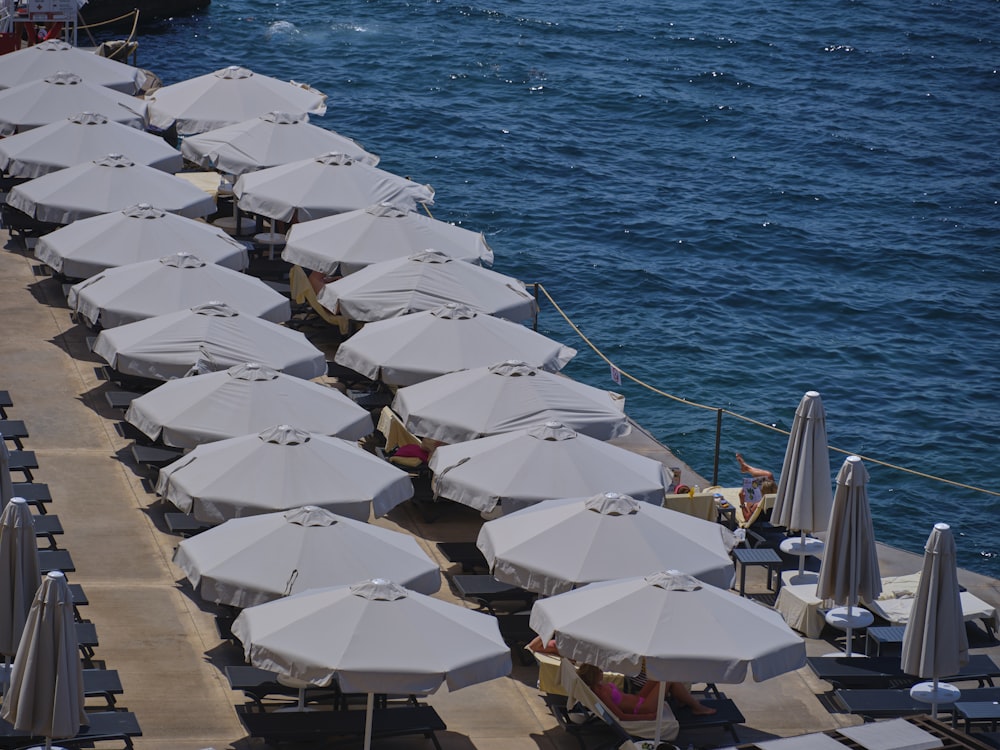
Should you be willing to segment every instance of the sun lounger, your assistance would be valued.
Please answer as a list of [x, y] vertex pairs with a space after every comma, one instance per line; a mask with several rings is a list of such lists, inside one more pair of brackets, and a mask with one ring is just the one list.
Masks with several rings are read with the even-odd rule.
[[528, 665], [533, 662], [532, 653], [526, 650], [525, 646], [535, 638], [536, 634], [529, 625], [530, 613], [526, 611], [516, 613], [496, 615], [499, 630], [503, 639], [516, 653], [522, 664]]
[[105, 393], [105, 397], [110, 407], [113, 409], [124, 411], [128, 409], [134, 399], [142, 394], [132, 391], [109, 391]]
[[[84, 669], [82, 672], [85, 698], [103, 698], [108, 708], [113, 708], [116, 703], [115, 696], [124, 694], [118, 670], [98, 669]], [[9, 681], [7, 677], [7, 668], [0, 666], [0, 674], [4, 677], [0, 682], [0, 696], [2, 696]]]
[[138, 444], [131, 445], [131, 452], [136, 462], [140, 465], [158, 469], [168, 465], [183, 456], [183, 451], [179, 450]]
[[518, 610], [530, 607], [536, 598], [536, 594], [511, 584], [504, 583], [487, 574], [472, 574], [451, 576], [450, 581], [456, 594], [461, 598], [476, 602], [481, 607], [496, 615], [494, 608], [502, 602], [510, 602], [516, 605]]
[[31, 482], [34, 480], [30, 469], [37, 469], [39, 465], [34, 451], [18, 450], [9, 451], [9, 470], [22, 472], [27, 482]]
[[47, 540], [49, 549], [56, 549], [58, 545], [56, 544], [55, 536], [64, 534], [59, 517], [54, 514], [49, 515], [39, 515], [33, 516], [33, 520], [36, 538]]
[[23, 420], [18, 420], [2, 419], [0, 422], [0, 434], [6, 440], [12, 441], [17, 449], [23, 449], [22, 439], [30, 436]]
[[8, 390], [0, 390], [0, 418], [6, 419], [7, 417], [6, 409], [14, 406], [13, 402]]
[[214, 525], [196, 519], [193, 515], [181, 512], [168, 512], [164, 514], [165, 522], [168, 528], [172, 533], [185, 537], [190, 537], [209, 529]]
[[[275, 672], [246, 665], [228, 665], [224, 670], [232, 690], [241, 691], [263, 711], [265, 701], [268, 697], [277, 696], [284, 698], [297, 698], [299, 689], [279, 683]], [[329, 687], [311, 687], [306, 689], [306, 701], [312, 703], [329, 703], [339, 706], [342, 694], [336, 686]]]
[[36, 508], [40, 514], [48, 513], [43, 503], [51, 502], [52, 498], [48, 485], [44, 483], [24, 482], [13, 483], [13, 497], [23, 497], [28, 503]]
[[[902, 673], [899, 656], [876, 657], [854, 656], [829, 656], [825, 657], [808, 657], [806, 661], [817, 677], [832, 684], [836, 689], [869, 688], [904, 688], [920, 682], [923, 679]], [[957, 674], [943, 679], [950, 682], [977, 681], [979, 687], [994, 686], [993, 678], [1000, 678], [1000, 667], [986, 654], [970, 655], [969, 663]]]
[[[920, 573], [904, 576], [886, 577], [882, 579], [883, 593], [875, 602], [864, 602], [865, 606], [876, 615], [895, 625], [905, 625], [908, 620], [919, 582]], [[965, 621], [982, 620], [991, 638], [1000, 628], [1000, 614], [995, 607], [967, 591], [959, 593]]]
[[472, 573], [478, 570], [484, 571], [489, 569], [487, 560], [474, 542], [438, 542], [437, 547], [446, 560], [452, 563], [461, 565], [463, 573]]
[[[106, 712], [89, 712], [87, 716], [89, 724], [81, 728], [77, 735], [73, 738], [57, 740], [57, 745], [64, 747], [89, 747], [95, 743], [112, 742], [121, 742], [125, 750], [131, 750], [134, 746], [131, 738], [143, 736], [135, 713], [124, 711], [108, 711]], [[0, 748], [9, 749], [45, 744], [45, 738], [33, 736], [25, 732], [15, 731], [9, 722], [0, 719]]]
[[40, 572], [43, 576], [52, 571], [75, 572], [75, 566], [68, 551], [61, 549], [46, 549], [38, 551], [38, 556]]
[[[897, 690], [891, 689], [856, 689], [854, 690], [836, 690], [833, 695], [835, 702], [846, 712], [860, 715], [870, 720], [922, 714], [929, 710], [929, 704], [911, 699], [908, 689]], [[961, 700], [969, 702], [978, 701], [1000, 701], [1000, 687], [988, 687], [961, 690]], [[938, 704], [938, 713], [950, 713], [952, 709], [951, 704]]]

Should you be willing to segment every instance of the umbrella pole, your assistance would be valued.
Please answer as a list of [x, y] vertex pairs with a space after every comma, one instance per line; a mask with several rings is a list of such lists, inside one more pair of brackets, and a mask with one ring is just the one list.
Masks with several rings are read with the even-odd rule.
[[661, 738], [662, 717], [666, 691], [666, 682], [662, 680], [659, 683], [657, 713], [656, 726], [654, 742], [654, 749], [659, 746]]
[[799, 566], [798, 574], [800, 577], [804, 576], [805, 570], [805, 554], [801, 554], [805, 549], [805, 542], [806, 534], [805, 530], [800, 530], [800, 543]]
[[931, 707], [931, 714], [932, 718], [937, 719], [938, 713], [938, 705], [937, 700], [939, 680], [937, 675], [935, 674], [933, 678], [933, 687]]
[[305, 699], [306, 689], [304, 685], [299, 688], [298, 692], [297, 703], [297, 710], [301, 711], [305, 711]]
[[849, 600], [847, 607], [846, 647], [846, 656], [852, 656], [853, 630], [852, 625], [853, 612], [852, 614], [852, 606]]
[[367, 696], [367, 702], [365, 728], [364, 746], [364, 750], [370, 750], [371, 744], [373, 723], [374, 701], [374, 693], [369, 692]]

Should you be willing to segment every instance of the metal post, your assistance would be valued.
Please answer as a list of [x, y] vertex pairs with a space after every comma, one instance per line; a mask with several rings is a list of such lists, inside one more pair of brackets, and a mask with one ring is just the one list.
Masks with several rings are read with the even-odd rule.
[[723, 411], [720, 407], [717, 412], [714, 462], [712, 484], [718, 486], [719, 480], [718, 474], [719, 468]]
[[534, 284], [533, 282], [534, 296], [536, 309], [533, 320], [533, 324], [532, 328], [536, 333], [538, 329], [539, 298], [539, 285], [536, 281]]

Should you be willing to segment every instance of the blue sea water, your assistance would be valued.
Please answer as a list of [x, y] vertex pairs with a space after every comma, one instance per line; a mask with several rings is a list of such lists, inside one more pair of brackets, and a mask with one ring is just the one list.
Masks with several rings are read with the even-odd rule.
[[[382, 157], [381, 167], [435, 186], [434, 216], [485, 232], [497, 256], [496, 269], [545, 286], [578, 326], [620, 369], [671, 394], [787, 429], [802, 393], [813, 388], [823, 395], [831, 446], [998, 492], [1000, 428], [1000, 255], [1000, 4], [994, 0], [891, 2], [885, 0], [773, 3], [760, 0], [509, 1], [472, 4], [450, 0], [281, 0], [215, 0], [200, 17], [168, 21], [141, 36], [140, 62], [170, 83], [232, 64], [308, 83], [329, 94], [329, 113], [315, 122], [355, 138]], [[954, 487], [868, 462], [876, 534], [882, 540], [919, 553], [935, 521], [953, 524], [962, 566], [999, 577], [998, 496]], [[627, 381], [616, 388], [605, 365], [546, 304], [541, 330], [582, 350], [567, 374], [626, 394], [629, 414], [698, 471], [712, 475], [716, 413], [665, 399]], [[735, 450], [753, 464], [780, 470], [786, 438], [727, 416], [722, 424], [720, 481], [738, 484]], [[832, 454], [835, 473], [845, 454]]]

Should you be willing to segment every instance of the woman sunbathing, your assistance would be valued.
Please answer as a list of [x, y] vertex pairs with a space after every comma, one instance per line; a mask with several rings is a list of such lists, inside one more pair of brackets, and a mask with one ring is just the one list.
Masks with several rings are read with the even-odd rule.
[[[615, 684], [605, 681], [603, 670], [591, 664], [582, 664], [576, 669], [579, 677], [616, 717], [621, 721], [652, 720], [657, 717], [657, 700], [659, 689], [659, 682], [649, 679], [637, 694], [624, 693]], [[716, 714], [716, 709], [702, 705], [682, 683], [666, 682], [666, 695], [678, 703], [690, 708], [693, 714], [700, 715]]]

